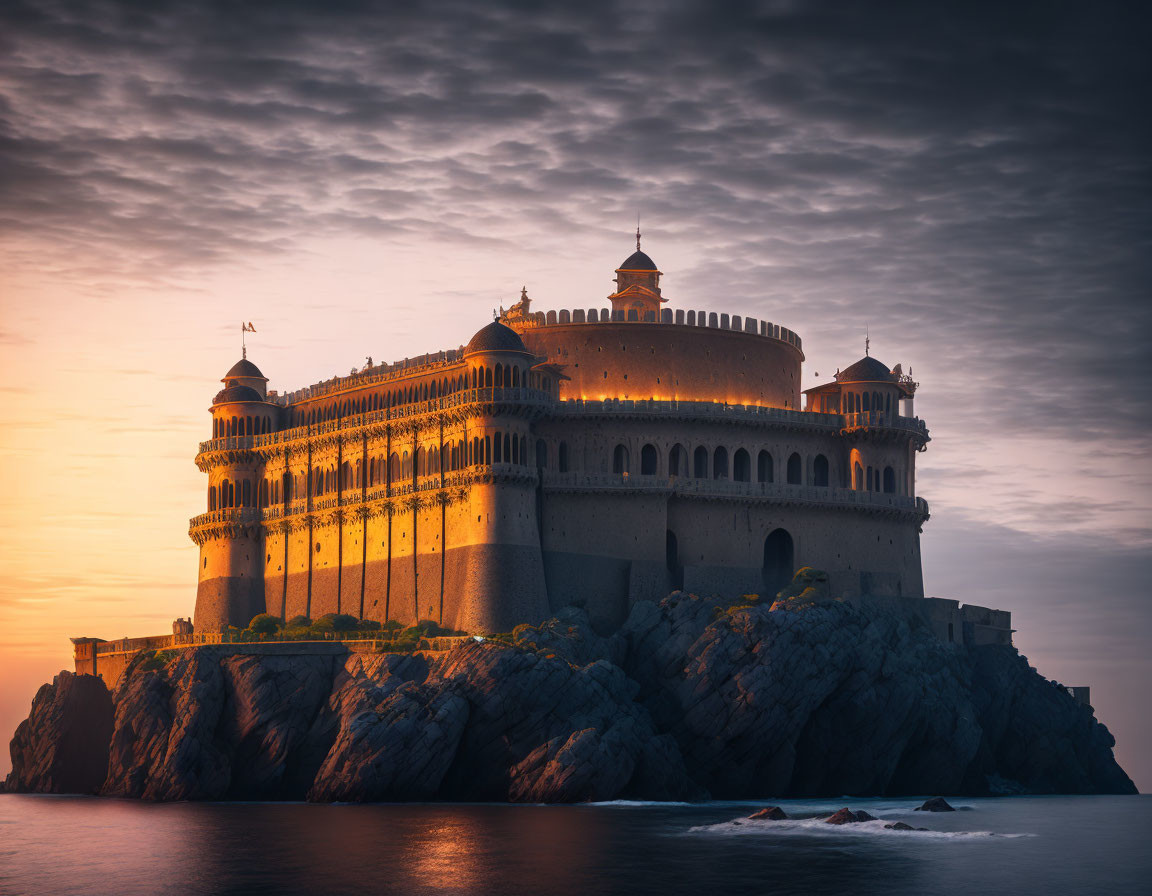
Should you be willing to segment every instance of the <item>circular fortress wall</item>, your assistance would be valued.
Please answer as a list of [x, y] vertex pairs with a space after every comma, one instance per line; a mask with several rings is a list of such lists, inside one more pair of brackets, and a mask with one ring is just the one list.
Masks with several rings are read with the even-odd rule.
[[702, 401], [799, 409], [802, 353], [797, 336], [777, 326], [774, 330], [785, 338], [759, 334], [758, 330], [662, 323], [613, 321], [590, 323], [550, 323], [521, 330], [521, 336], [531, 352], [560, 367], [569, 380], [560, 380], [560, 399], [602, 400], [606, 398]]

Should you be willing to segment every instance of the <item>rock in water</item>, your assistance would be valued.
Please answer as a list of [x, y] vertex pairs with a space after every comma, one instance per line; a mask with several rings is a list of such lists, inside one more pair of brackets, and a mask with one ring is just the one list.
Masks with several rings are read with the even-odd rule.
[[915, 811], [940, 812], [952, 812], [956, 810], [941, 797], [928, 799], [923, 805], [916, 807]]
[[862, 810], [853, 811], [849, 808], [842, 808], [826, 819], [824, 823], [839, 825], [877, 820], [875, 817]]
[[93, 794], [99, 791], [106, 777], [113, 722], [113, 698], [100, 678], [61, 671], [50, 684], [43, 685], [35, 696], [29, 717], [20, 724], [11, 743], [12, 769], [5, 784], [7, 792], [67, 793]]
[[903, 822], [894, 822], [896, 823], [885, 824], [884, 827], [886, 829], [904, 831], [912, 831], [917, 829]]
[[758, 810], [747, 818], [754, 820], [767, 820], [776, 821], [789, 819], [787, 815], [779, 806], [771, 806]]

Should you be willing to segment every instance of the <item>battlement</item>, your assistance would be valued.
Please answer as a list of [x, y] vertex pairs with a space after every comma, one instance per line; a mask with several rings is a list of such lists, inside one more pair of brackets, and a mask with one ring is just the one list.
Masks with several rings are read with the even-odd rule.
[[802, 341], [798, 334], [780, 325], [750, 317], [713, 312], [667, 308], [656, 311], [619, 310], [590, 308], [554, 310], [546, 312], [535, 312], [520, 316], [503, 316], [502, 321], [512, 328], [521, 331], [543, 327], [586, 325], [610, 323], [631, 323], [651, 325], [665, 325], [724, 330], [749, 334], [783, 342], [802, 352]]
[[280, 394], [273, 392], [269, 393], [269, 401], [283, 407], [347, 390], [373, 384], [397, 380], [420, 373], [431, 372], [460, 363], [463, 358], [463, 347], [455, 349], [431, 353], [391, 363], [377, 364], [361, 369], [354, 369], [348, 376], [337, 376], [300, 389]]

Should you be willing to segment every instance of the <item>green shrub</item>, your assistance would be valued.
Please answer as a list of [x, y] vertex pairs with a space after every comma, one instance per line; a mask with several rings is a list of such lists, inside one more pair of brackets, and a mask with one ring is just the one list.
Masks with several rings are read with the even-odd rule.
[[356, 617], [341, 613], [329, 613], [320, 617], [313, 622], [311, 627], [314, 631], [323, 632], [344, 631], [355, 630], [359, 621]]
[[276, 616], [266, 613], [262, 613], [255, 616], [249, 623], [247, 631], [258, 635], [275, 633], [281, 628], [281, 620]]
[[394, 633], [403, 629], [403, 625], [399, 622], [395, 620], [388, 620], [381, 625], [381, 631]]
[[298, 615], [291, 618], [286, 624], [286, 628], [306, 628], [311, 625], [311, 621], [309, 617], [302, 615]]
[[376, 620], [364, 619], [359, 621], [356, 626], [356, 630], [361, 631], [380, 631], [382, 628], [381, 624]]
[[158, 651], [153, 651], [150, 656], [142, 660], [138, 668], [141, 671], [151, 671], [158, 670], [164, 667], [170, 660], [176, 656], [177, 652], [173, 650], [160, 650]]

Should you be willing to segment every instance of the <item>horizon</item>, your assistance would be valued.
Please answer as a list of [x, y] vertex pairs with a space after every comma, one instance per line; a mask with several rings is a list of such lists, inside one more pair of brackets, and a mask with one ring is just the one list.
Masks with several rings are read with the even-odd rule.
[[304, 3], [239, 9], [232, 20], [180, 2], [98, 17], [99, 4], [15, 5], [0, 13], [0, 189], [3, 410], [0, 734], [9, 740], [39, 685], [72, 664], [69, 637], [162, 634], [195, 603], [197, 549], [187, 537], [187, 519], [204, 511], [204, 483], [192, 457], [211, 432], [208, 406], [223, 374], [240, 356], [239, 321], [254, 321], [247, 354], [282, 393], [359, 367], [461, 346], [527, 286], [534, 310], [603, 307], [640, 213], [644, 248], [662, 270], [667, 307], [750, 315], [792, 328], [805, 341], [804, 389], [865, 355], [916, 372], [918, 413], [933, 436], [917, 467], [917, 491], [932, 507], [922, 538], [925, 594], [1012, 611], [1017, 648], [1046, 677], [1091, 688], [1096, 713], [1117, 738], [1116, 758], [1144, 793], [1152, 789], [1152, 722], [1145, 711], [1152, 631], [1152, 505], [1149, 253], [1146, 20], [1123, 7], [1049, 9], [1043, 19], [1012, 10], [874, 12], [787, 4], [708, 11], [597, 3], [530, 14], [460, 5], [449, 18], [343, 3], [339, 16]]

